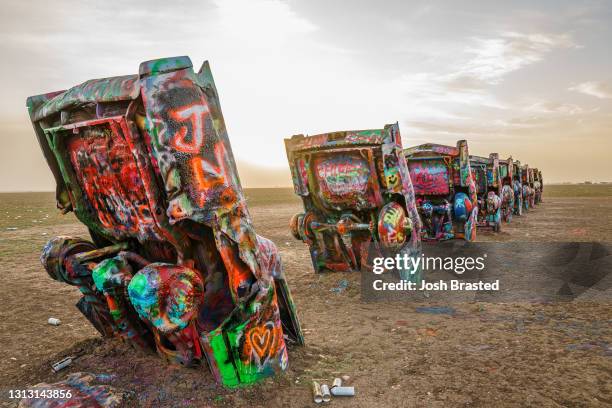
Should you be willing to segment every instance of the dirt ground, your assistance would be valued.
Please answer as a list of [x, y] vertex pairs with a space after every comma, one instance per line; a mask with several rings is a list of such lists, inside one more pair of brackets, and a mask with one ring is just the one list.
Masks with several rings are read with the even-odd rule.
[[[418, 313], [415, 305], [404, 303], [364, 303], [360, 301], [359, 274], [344, 273], [314, 275], [306, 245], [292, 238], [287, 227], [288, 219], [302, 207], [289, 189], [248, 190], [249, 206], [258, 233], [272, 239], [281, 251], [285, 271], [305, 334], [307, 346], [289, 349], [290, 367], [285, 374], [248, 388], [228, 390], [216, 385], [207, 369], [185, 369], [168, 365], [155, 356], [139, 353], [116, 340], [102, 340], [74, 306], [79, 297], [77, 290], [49, 279], [38, 261], [41, 247], [53, 235], [87, 235], [85, 228], [70, 215], [62, 217], [55, 212], [52, 193], [0, 194], [0, 271], [3, 283], [0, 295], [0, 405], [15, 406], [17, 401], [8, 399], [8, 389], [23, 389], [40, 382], [56, 382], [77, 371], [116, 375], [110, 384], [131, 394], [128, 406], [172, 407], [176, 406], [313, 407], [309, 383], [314, 379], [330, 383], [334, 377], [348, 375], [358, 394], [352, 398], [334, 398], [328, 405], [343, 407], [480, 407], [503, 406], [583, 407], [612, 406], [612, 305], [608, 303], [516, 303], [508, 304], [470, 303], [450, 305], [455, 312], [447, 314]], [[609, 241], [612, 230], [612, 186], [547, 186], [543, 203], [525, 216], [517, 217], [498, 234], [480, 233], [479, 241]], [[50, 364], [81, 349], [86, 353], [58, 375], [51, 372]], [[346, 290], [332, 291], [344, 278], [349, 282]], [[62, 320], [60, 327], [46, 324], [49, 316]]]

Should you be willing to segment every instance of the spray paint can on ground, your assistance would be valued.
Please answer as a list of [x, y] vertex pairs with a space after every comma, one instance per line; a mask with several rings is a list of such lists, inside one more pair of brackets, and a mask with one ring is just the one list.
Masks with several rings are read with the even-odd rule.
[[318, 382], [314, 381], [312, 382], [312, 386], [313, 398], [314, 402], [318, 404], [323, 402], [323, 396], [320, 384]]
[[57, 373], [58, 372], [72, 364], [73, 360], [73, 357], [67, 357], [57, 362], [52, 365], [52, 370]]
[[331, 399], [331, 395], [329, 387], [327, 384], [323, 384], [322, 386], [321, 384], [321, 390], [323, 402], [329, 402]]

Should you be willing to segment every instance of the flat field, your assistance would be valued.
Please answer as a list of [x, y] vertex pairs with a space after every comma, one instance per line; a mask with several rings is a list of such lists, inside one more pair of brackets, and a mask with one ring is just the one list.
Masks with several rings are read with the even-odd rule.
[[[111, 384], [120, 390], [132, 391], [130, 406], [172, 407], [176, 406], [299, 407], [313, 406], [309, 383], [314, 379], [329, 382], [335, 377], [348, 375], [358, 394], [354, 398], [335, 399], [329, 404], [340, 407], [489, 407], [493, 406], [602, 407], [612, 406], [612, 305], [608, 303], [474, 303], [452, 304], [453, 314], [419, 313], [413, 303], [363, 303], [360, 299], [360, 278], [356, 273], [333, 273], [314, 275], [306, 245], [292, 238], [287, 225], [291, 215], [301, 210], [301, 203], [290, 189], [255, 189], [246, 191], [257, 233], [272, 239], [281, 250], [285, 271], [306, 336], [306, 347], [290, 348], [290, 367], [285, 374], [245, 389], [227, 390], [216, 385], [206, 367], [191, 370], [168, 365], [155, 356], [134, 351], [117, 340], [102, 340], [74, 306], [80, 296], [76, 289], [49, 279], [39, 262], [40, 249], [54, 235], [87, 236], [87, 230], [71, 215], [58, 215], [52, 193], [0, 194], [0, 269], [3, 284], [0, 293], [0, 405], [17, 406], [17, 401], [8, 399], [8, 389], [23, 389], [40, 382], [55, 382], [76, 371], [115, 374]], [[498, 234], [478, 233], [480, 241], [612, 241], [612, 185], [546, 185], [543, 203], [522, 217], [517, 217]], [[58, 375], [51, 372], [50, 364], [80, 349], [86, 353]], [[49, 316], [62, 319], [60, 327], [46, 324]], [[345, 279], [349, 287], [333, 291]]]

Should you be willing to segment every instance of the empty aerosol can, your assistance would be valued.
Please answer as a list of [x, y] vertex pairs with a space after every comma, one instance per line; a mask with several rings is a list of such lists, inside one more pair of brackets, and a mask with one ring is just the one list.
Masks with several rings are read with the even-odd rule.
[[67, 357], [53, 364], [52, 365], [52, 369], [54, 372], [58, 372], [72, 364], [74, 357]]

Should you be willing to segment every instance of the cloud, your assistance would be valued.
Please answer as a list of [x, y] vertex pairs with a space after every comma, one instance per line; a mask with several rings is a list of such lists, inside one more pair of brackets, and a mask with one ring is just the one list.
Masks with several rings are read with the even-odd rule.
[[587, 81], [568, 88], [571, 91], [577, 92], [596, 97], [602, 99], [608, 99], [612, 98], [612, 85], [610, 84], [599, 81]]
[[[470, 44], [462, 49], [458, 55], [453, 58], [457, 62], [453, 64], [440, 64], [448, 68], [441, 70], [436, 70], [401, 75], [399, 82], [412, 98], [431, 103], [454, 103], [500, 109], [508, 109], [508, 106], [497, 98], [491, 87], [500, 84], [506, 75], [545, 59], [545, 55], [556, 49], [578, 47], [568, 34], [549, 34], [537, 33], [527, 34], [515, 32], [504, 32], [488, 38], [480, 37], [470, 39]], [[571, 108], [567, 106], [567, 111], [571, 113]]]
[[471, 140], [497, 142], [518, 137], [540, 137], [554, 135], [557, 140], [559, 134], [571, 134], [570, 129], [585, 134], [600, 134], [603, 128], [600, 124], [610, 120], [612, 116], [606, 119], [606, 114], [598, 107], [584, 107], [576, 104], [552, 100], [535, 101], [507, 104], [505, 109], [489, 109], [487, 114], [483, 114], [481, 107], [469, 109], [455, 116], [418, 118], [407, 118], [404, 122], [411, 132], [417, 134], [422, 138], [434, 140], [438, 138], [451, 139], [466, 138]]
[[549, 114], [553, 114], [574, 115], [585, 113], [595, 112], [599, 110], [599, 108], [595, 108], [588, 110], [578, 105], [571, 103], [566, 103], [551, 101], [540, 101], [527, 106], [523, 110], [529, 112]]
[[417, 121], [406, 121], [407, 125], [410, 127], [426, 133], [446, 135], [454, 135], [459, 138], [483, 137], [498, 136], [503, 135], [512, 129], [532, 126], [532, 124], [527, 122], [519, 122], [497, 119], [487, 121], [483, 121], [477, 118], [464, 118], [460, 119], [449, 120]]
[[475, 44], [467, 48], [466, 52], [473, 56], [459, 71], [457, 76], [470, 77], [491, 84], [501, 83], [502, 78], [509, 73], [520, 69], [528, 65], [541, 61], [545, 55], [555, 49], [577, 47], [568, 34], [544, 34], [540, 33], [528, 34], [513, 32], [505, 32], [494, 38], [474, 38]]
[[448, 109], [459, 106], [475, 106], [499, 109], [505, 109], [504, 105], [491, 93], [487, 91], [488, 84], [476, 78], [460, 74], [448, 73], [423, 72], [423, 73], [404, 74], [395, 81], [399, 89], [403, 89], [408, 100], [417, 102], [411, 111], [412, 115], [428, 112], [434, 112], [438, 116], [453, 116]]

